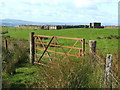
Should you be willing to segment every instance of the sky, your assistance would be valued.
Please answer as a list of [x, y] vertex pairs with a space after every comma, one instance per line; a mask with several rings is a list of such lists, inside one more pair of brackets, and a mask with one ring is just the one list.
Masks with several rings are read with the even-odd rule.
[[0, 0], [0, 19], [15, 19], [31, 21], [40, 22], [64, 22], [73, 23], [77, 22], [84, 23], [96, 22], [100, 22], [103, 24], [119, 25], [118, 24], [118, 1], [120, 0]]

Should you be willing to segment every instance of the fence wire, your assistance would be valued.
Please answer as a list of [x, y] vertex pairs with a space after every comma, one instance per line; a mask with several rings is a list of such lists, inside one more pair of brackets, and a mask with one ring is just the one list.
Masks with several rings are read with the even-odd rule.
[[[103, 77], [104, 77], [103, 79], [104, 83], [103, 87], [106, 88], [108, 86], [105, 86], [106, 82], [105, 81], [106, 78], [105, 78], [106, 69], [105, 71], [106, 66], [105, 68], [106, 65], [101, 63], [100, 60], [102, 59], [103, 60], [105, 59], [100, 58], [100, 56], [96, 54], [93, 54], [95, 60], [100, 67], [103, 73]], [[107, 80], [112, 84], [111, 87], [112, 88], [119, 88], [120, 84], [119, 79], [116, 75], [116, 77], [113, 75], [113, 71], [111, 69], [110, 71], [112, 71], [112, 72], [109, 73], [111, 77], [111, 79], [112, 81]], [[101, 83], [100, 86], [102, 86]], [[102, 76], [101, 75], [101, 77], [102, 77]]]

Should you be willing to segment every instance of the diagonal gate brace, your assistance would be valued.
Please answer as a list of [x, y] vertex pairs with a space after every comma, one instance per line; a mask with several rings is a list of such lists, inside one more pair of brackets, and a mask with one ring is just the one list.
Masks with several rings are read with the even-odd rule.
[[38, 62], [41, 60], [47, 50], [51, 43], [54, 38], [54, 36], [53, 36], [48, 44], [45, 49], [43, 53], [39, 59]]
[[[48, 51], [46, 51], [50, 60], [51, 62], [52, 60]], [[43, 49], [46, 49], [46, 46], [43, 44], [41, 45], [45, 48]], [[42, 40], [40, 37], [40, 42], [44, 43], [42, 41]]]

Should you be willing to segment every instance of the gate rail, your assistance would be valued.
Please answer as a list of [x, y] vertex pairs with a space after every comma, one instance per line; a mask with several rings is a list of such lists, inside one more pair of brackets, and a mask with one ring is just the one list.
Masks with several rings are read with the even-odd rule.
[[[53, 36], [38, 35], [34, 35], [34, 32], [31, 32], [30, 35], [30, 63], [34, 64], [35, 63], [39, 63], [40, 60], [42, 60], [42, 57], [47, 55], [44, 55], [46, 52], [47, 54], [48, 59], [49, 57], [50, 61], [52, 61], [52, 57], [50, 56], [49, 52], [53, 53], [58, 54], [64, 55], [69, 58], [68, 56], [73, 56], [78, 58], [82, 56], [84, 56], [85, 46], [85, 39], [81, 38], [75, 38], [67, 37]], [[66, 46], [60, 45], [59, 41], [58, 42], [57, 38], [65, 39], [76, 40], [74, 44], [72, 45], [74, 46]], [[61, 47], [63, 51], [63, 52], [57, 52], [53, 50], [48, 50], [49, 46], [50, 47], [53, 46], [54, 48], [59, 47]], [[70, 53], [72, 49], [80, 50], [78, 51], [80, 52], [76, 55], [70, 54]], [[50, 43], [43, 42], [42, 38], [51, 38], [49, 42]], [[81, 47], [75, 47], [75, 45], [79, 42], [81, 43]], [[38, 50], [43, 51], [43, 52], [42, 54], [38, 54], [36, 51]], [[65, 52], [66, 51], [62, 48], [69, 48], [69, 51], [67, 52]], [[58, 43], [59, 43], [59, 45], [55, 44], [57, 43], [52, 43], [53, 40]], [[42, 48], [38, 48], [37, 45], [41, 45]], [[37, 58], [34, 56], [39, 55], [40, 57], [41, 58]], [[37, 41], [38, 40], [40, 41]], [[42, 49], [43, 48], [45, 49]]]

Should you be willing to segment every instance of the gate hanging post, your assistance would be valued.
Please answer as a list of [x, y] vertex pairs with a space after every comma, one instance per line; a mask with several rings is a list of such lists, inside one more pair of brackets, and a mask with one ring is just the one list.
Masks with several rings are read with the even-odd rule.
[[35, 52], [34, 47], [34, 32], [31, 32], [30, 35], [30, 63], [33, 64], [34, 64], [34, 50]]
[[93, 54], [97, 53], [96, 52], [96, 41], [94, 40], [89, 40], [89, 48], [90, 46], [89, 52]]
[[5, 49], [8, 50], [8, 41], [5, 37]]
[[106, 59], [106, 64], [105, 77], [105, 82], [106, 88], [112, 88], [112, 81], [110, 75], [110, 71], [112, 64], [112, 54], [107, 54]]
[[82, 42], [82, 56], [84, 56], [85, 48], [85, 39], [83, 39]]

